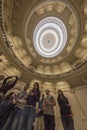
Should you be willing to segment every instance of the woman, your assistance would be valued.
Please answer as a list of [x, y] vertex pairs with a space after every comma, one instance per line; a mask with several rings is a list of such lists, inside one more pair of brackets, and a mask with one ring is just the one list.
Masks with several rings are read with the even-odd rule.
[[63, 90], [58, 90], [58, 96], [57, 100], [60, 107], [60, 109], [61, 119], [63, 124], [64, 130], [75, 130], [74, 127], [74, 122], [72, 117], [73, 115], [71, 109], [71, 105], [70, 105], [68, 100], [67, 97], [65, 97], [62, 91]]
[[39, 85], [36, 81], [34, 84], [33, 90], [31, 91], [30, 92], [26, 99], [26, 104], [23, 110], [19, 121], [18, 130], [23, 130], [25, 127], [25, 130], [32, 130], [32, 126], [35, 120], [36, 108], [36, 102], [38, 102], [40, 98], [40, 94]]

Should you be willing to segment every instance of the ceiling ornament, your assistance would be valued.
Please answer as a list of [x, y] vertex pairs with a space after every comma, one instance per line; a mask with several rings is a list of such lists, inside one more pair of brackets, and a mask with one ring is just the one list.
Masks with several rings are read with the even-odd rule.
[[64, 48], [66, 44], [67, 38], [67, 30], [64, 24], [59, 18], [53, 17], [47, 17], [43, 19], [39, 22], [34, 31], [33, 38], [33, 43], [36, 50], [38, 54], [42, 56], [43, 57], [48, 58], [52, 58], [56, 56], [61, 53]]
[[[35, 62], [43, 63], [43, 64], [45, 63], [50, 65], [54, 63], [55, 64], [60, 62], [61, 61], [65, 60], [68, 56], [74, 49], [77, 43], [79, 32], [79, 26], [80, 22], [78, 23], [79, 18], [77, 10], [75, 9], [73, 5], [72, 6], [69, 2], [59, 1], [51, 1], [44, 2], [34, 7], [31, 12], [27, 12], [26, 17], [24, 21], [25, 22], [24, 24], [26, 25], [24, 29], [25, 29], [23, 36], [25, 35], [25, 42], [30, 55], [32, 55], [34, 59]], [[61, 7], [61, 11], [57, 11], [58, 7], [60, 9]], [[37, 16], [38, 18], [38, 19], [36, 18]], [[39, 13], [42, 12], [44, 13]]]

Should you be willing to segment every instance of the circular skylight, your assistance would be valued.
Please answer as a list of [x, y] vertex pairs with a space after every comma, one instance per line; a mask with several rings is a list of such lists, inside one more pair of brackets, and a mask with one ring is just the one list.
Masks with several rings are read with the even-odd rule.
[[34, 46], [38, 54], [46, 58], [52, 58], [56, 56], [61, 53], [65, 46], [67, 39], [67, 30], [63, 22], [59, 19], [55, 17], [48, 17], [46, 18], [45, 18], [38, 23], [40, 24], [37, 24], [36, 28], [35, 28], [33, 36], [33, 40]]

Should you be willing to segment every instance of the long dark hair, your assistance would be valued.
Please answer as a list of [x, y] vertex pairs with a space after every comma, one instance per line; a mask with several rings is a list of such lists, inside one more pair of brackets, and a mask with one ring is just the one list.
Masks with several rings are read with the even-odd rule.
[[24, 87], [24, 91], [28, 90], [29, 86], [29, 84], [26, 84]]
[[[34, 85], [32, 92], [39, 91], [39, 83], [37, 82], [35, 82]], [[37, 85], [37, 89], [36, 87]], [[36, 85], [36, 86], [35, 87], [35, 85]]]
[[[58, 92], [58, 97], [62, 97], [61, 96], [64, 98], [65, 97], [62, 90], [59, 89]], [[61, 93], [61, 94], [60, 95], [60, 93]]]

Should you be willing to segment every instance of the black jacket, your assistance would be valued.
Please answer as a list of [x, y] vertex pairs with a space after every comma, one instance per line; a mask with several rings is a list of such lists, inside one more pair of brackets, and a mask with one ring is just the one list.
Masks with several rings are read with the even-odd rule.
[[57, 99], [57, 100], [60, 107], [60, 112], [63, 117], [63, 115], [66, 116], [71, 114], [71, 108], [69, 104], [69, 102], [67, 98], [67, 97], [64, 96], [62, 99], [59, 95]]

